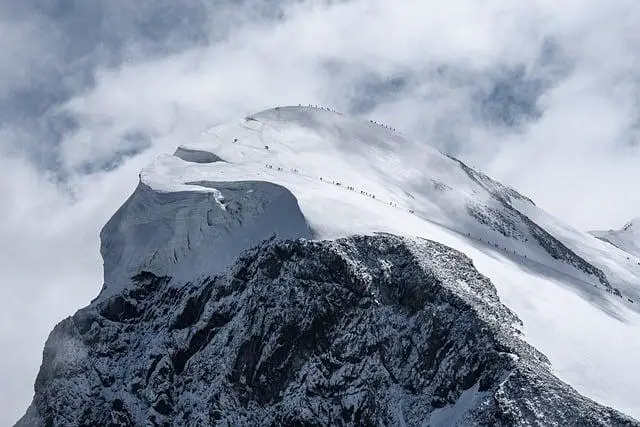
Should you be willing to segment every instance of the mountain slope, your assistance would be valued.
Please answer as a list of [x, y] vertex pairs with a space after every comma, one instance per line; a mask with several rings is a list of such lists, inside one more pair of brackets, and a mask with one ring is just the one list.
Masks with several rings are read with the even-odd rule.
[[640, 218], [636, 218], [626, 223], [623, 228], [619, 230], [597, 231], [591, 231], [590, 233], [599, 239], [611, 244], [624, 251], [636, 257], [640, 257]]
[[640, 425], [631, 419], [580, 396], [550, 374], [545, 357], [518, 338], [517, 317], [500, 303], [490, 281], [478, 273], [465, 255], [434, 242], [382, 235], [374, 237], [356, 237], [329, 242], [288, 241], [269, 242], [243, 255], [226, 275], [174, 287], [167, 284], [173, 279], [142, 272], [134, 278], [135, 289], [115, 295], [82, 310], [56, 327], [45, 347], [45, 360], [37, 381], [35, 401], [19, 425], [361, 425], [525, 425]]
[[[281, 107], [253, 115], [236, 124], [224, 125], [209, 130], [198, 142], [181, 146], [174, 155], [161, 158], [142, 174], [142, 180], [155, 189], [199, 191], [194, 184], [199, 181], [242, 180], [259, 179], [280, 184], [291, 190], [302, 205], [307, 199], [317, 206], [317, 192], [328, 192], [326, 199], [340, 197], [347, 203], [370, 205], [361, 196], [375, 197], [375, 201], [409, 212], [429, 221], [467, 235], [473, 239], [488, 242], [500, 249], [541, 263], [578, 279], [590, 282], [596, 279], [604, 289], [618, 289], [633, 299], [640, 299], [640, 266], [628, 261], [622, 252], [612, 250], [605, 244], [554, 220], [536, 207], [531, 200], [477, 172], [458, 161], [447, 157], [424, 143], [407, 139], [382, 125], [357, 121], [328, 110], [302, 107]], [[326, 231], [326, 235], [344, 235], [342, 225], [324, 215], [315, 219], [316, 206], [302, 207], [305, 218], [316, 223], [314, 228]], [[353, 188], [351, 195], [345, 193], [346, 187]], [[331, 190], [325, 184], [341, 187]]]
[[[138, 189], [103, 229], [101, 250], [105, 263], [105, 285], [91, 309], [128, 293], [140, 291], [140, 284], [128, 278], [144, 271], [157, 277], [169, 276], [164, 293], [179, 293], [186, 283], [202, 283], [204, 277], [224, 274], [239, 254], [267, 237], [333, 239], [352, 235], [386, 232], [401, 236], [428, 238], [458, 250], [470, 257], [478, 271], [491, 279], [501, 301], [521, 319], [524, 340], [550, 358], [553, 373], [589, 398], [640, 418], [640, 374], [635, 361], [640, 359], [640, 266], [626, 253], [590, 235], [575, 230], [540, 210], [531, 200], [421, 142], [410, 140], [382, 125], [354, 120], [329, 110], [303, 107], [280, 107], [208, 130], [200, 140], [179, 147], [173, 155], [162, 156], [141, 172]], [[122, 298], [118, 311], [136, 313], [134, 302], [130, 307]]]

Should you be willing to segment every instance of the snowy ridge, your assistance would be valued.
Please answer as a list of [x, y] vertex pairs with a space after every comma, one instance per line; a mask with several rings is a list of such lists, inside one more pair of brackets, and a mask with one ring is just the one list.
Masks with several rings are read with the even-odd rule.
[[595, 231], [589, 232], [594, 236], [634, 256], [640, 264], [640, 236], [640, 218], [636, 218], [626, 223], [623, 228], [619, 230]]
[[[187, 190], [186, 183], [204, 179], [215, 181], [231, 177], [235, 180], [262, 179], [284, 185], [297, 197], [304, 197], [309, 187], [318, 187], [311, 180], [324, 180], [375, 198], [434, 223], [489, 243], [498, 249], [541, 263], [581, 281], [593, 282], [593, 277], [607, 291], [623, 294], [632, 300], [639, 299], [640, 266], [632, 264], [621, 254], [603, 251], [601, 244], [589, 236], [566, 227], [553, 227], [554, 221], [539, 224], [535, 221], [548, 218], [531, 200], [421, 143], [409, 140], [381, 125], [355, 121], [332, 111], [305, 107], [281, 107], [248, 117], [237, 125], [224, 125], [209, 130], [198, 143], [180, 146], [175, 155], [160, 159], [142, 175], [151, 187], [164, 191]], [[184, 162], [184, 152], [196, 153], [225, 161], [206, 164], [200, 159], [195, 162]], [[317, 220], [319, 228], [343, 228], [325, 217]], [[312, 207], [304, 212], [306, 218], [314, 221]], [[330, 231], [326, 236], [335, 237], [346, 233]], [[296, 192], [296, 187], [307, 187]]]
[[[549, 358], [553, 373], [587, 397], [640, 418], [640, 373], [634, 361], [640, 360], [640, 265], [623, 251], [554, 219], [524, 196], [419, 141], [410, 140], [386, 126], [355, 120], [326, 109], [306, 107], [279, 107], [207, 130], [198, 141], [180, 146], [173, 155], [161, 156], [141, 172], [138, 189], [102, 230], [102, 252], [105, 264], [105, 286], [98, 300], [88, 309], [115, 301], [116, 313], [138, 313], [136, 298], [127, 303], [130, 294], [140, 291], [140, 281], [130, 278], [144, 271], [151, 275], [168, 299], [187, 283], [201, 285], [215, 275], [226, 275], [239, 254], [273, 235], [279, 238], [331, 239], [382, 232], [433, 240], [465, 253], [479, 272], [491, 280], [501, 301], [522, 320], [523, 339]], [[442, 420], [452, 415], [439, 412]], [[456, 389], [456, 396], [468, 388]], [[455, 291], [464, 294], [463, 285]]]

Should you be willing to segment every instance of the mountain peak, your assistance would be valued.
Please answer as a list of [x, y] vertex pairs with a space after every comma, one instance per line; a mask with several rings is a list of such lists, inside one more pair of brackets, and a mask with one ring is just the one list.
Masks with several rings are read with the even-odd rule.
[[[77, 409], [68, 420], [91, 415], [89, 424], [125, 423], [134, 419], [180, 424], [192, 420], [253, 420], [269, 415], [275, 425], [317, 417], [317, 412], [294, 413], [297, 408], [315, 408], [340, 420], [396, 424], [405, 416], [415, 421], [426, 415], [446, 426], [461, 411], [474, 407], [472, 418], [484, 425], [496, 424], [492, 414], [473, 405], [494, 398], [485, 408], [512, 408], [526, 421], [543, 412], [558, 424], [605, 424], [625, 418], [588, 399], [640, 416], [637, 399], [640, 320], [640, 265], [625, 252], [558, 221], [515, 190], [420, 141], [407, 138], [388, 125], [351, 118], [326, 108], [294, 106], [274, 108], [208, 129], [196, 140], [180, 145], [173, 154], [162, 155], [141, 171], [139, 186], [103, 228], [104, 287], [98, 299], [56, 328], [48, 340], [33, 402], [25, 420]], [[486, 352], [468, 346], [464, 324], [455, 320], [468, 307], [475, 328]], [[518, 390], [524, 387], [543, 397], [562, 396], [573, 411], [549, 405], [540, 406]], [[378, 340], [373, 332], [391, 325], [388, 319], [399, 319], [392, 334], [401, 347]], [[437, 328], [421, 350], [412, 350], [419, 332]], [[362, 339], [357, 366], [349, 365], [353, 338]], [[525, 334], [509, 344], [513, 322], [520, 323]], [[461, 359], [449, 350], [460, 345], [472, 352]], [[472, 364], [462, 370], [446, 368], [448, 361]], [[358, 372], [371, 369], [377, 374], [360, 383]], [[464, 378], [455, 377], [466, 368], [484, 372]], [[219, 403], [192, 401], [193, 396], [210, 396]], [[285, 330], [274, 319], [292, 314]], [[426, 379], [415, 382], [411, 373], [425, 370]], [[374, 404], [384, 398], [389, 405], [377, 413]], [[560, 378], [550, 374], [543, 351]], [[137, 371], [113, 371], [115, 366], [131, 366]], [[291, 397], [284, 406], [277, 406], [282, 394]], [[378, 387], [373, 395], [363, 391], [374, 383]], [[434, 374], [443, 387], [432, 390]], [[403, 359], [401, 369], [388, 364]], [[277, 389], [264, 388], [264, 384], [278, 384]], [[318, 333], [328, 323], [334, 329]], [[340, 336], [346, 324], [354, 326]], [[453, 298], [439, 300], [442, 292]]]
[[620, 230], [594, 231], [589, 232], [596, 237], [636, 257], [640, 257], [640, 217], [633, 219], [625, 224]]

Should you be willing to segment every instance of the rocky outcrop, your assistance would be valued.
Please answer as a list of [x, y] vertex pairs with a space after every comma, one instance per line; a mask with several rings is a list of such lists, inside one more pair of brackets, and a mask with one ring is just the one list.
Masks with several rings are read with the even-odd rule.
[[540, 425], [603, 426], [640, 424], [613, 410], [585, 398], [550, 374], [546, 357], [520, 339], [518, 318], [500, 302], [491, 281], [477, 272], [468, 256], [437, 243], [385, 235], [344, 238], [334, 241], [270, 240], [244, 253], [226, 273], [184, 283], [148, 272], [139, 273], [119, 292], [95, 302], [57, 325], [46, 344], [32, 404], [18, 425], [430, 425]]

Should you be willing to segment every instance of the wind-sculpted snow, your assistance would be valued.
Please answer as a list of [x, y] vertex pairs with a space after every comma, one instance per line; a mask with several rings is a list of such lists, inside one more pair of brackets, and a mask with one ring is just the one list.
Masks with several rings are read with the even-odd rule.
[[628, 417], [586, 399], [550, 374], [547, 359], [519, 337], [519, 319], [500, 302], [491, 281], [477, 272], [468, 256], [440, 244], [425, 240], [381, 235], [346, 238], [335, 241], [269, 241], [243, 254], [226, 274], [170, 287], [170, 278], [143, 272], [134, 277], [135, 285], [94, 303], [59, 324], [48, 339], [32, 405], [18, 425], [366, 425], [605, 426], [640, 425]]
[[301, 212], [294, 196], [284, 187], [268, 182], [188, 182], [194, 191], [163, 192], [154, 190], [141, 182], [132, 195], [104, 227], [101, 234], [105, 281], [104, 295], [110, 294], [128, 283], [128, 279], [143, 269], [158, 275], [170, 274], [175, 277], [197, 277], [199, 273], [214, 274], [230, 265], [240, 252], [273, 235], [285, 238], [311, 237], [312, 233]]

